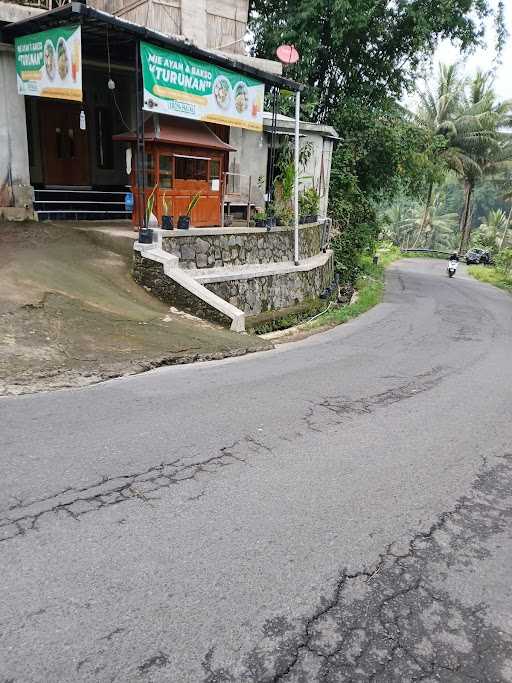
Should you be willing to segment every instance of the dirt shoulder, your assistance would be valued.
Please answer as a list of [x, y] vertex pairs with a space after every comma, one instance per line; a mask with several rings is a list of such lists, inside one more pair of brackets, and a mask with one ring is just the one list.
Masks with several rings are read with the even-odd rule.
[[236, 334], [221, 327], [186, 316], [171, 310], [135, 283], [131, 277], [129, 257], [99, 245], [85, 232], [49, 223], [0, 224], [0, 396], [90, 384], [110, 378], [139, 372], [159, 366], [234, 356], [271, 348], [271, 344], [256, 337]]

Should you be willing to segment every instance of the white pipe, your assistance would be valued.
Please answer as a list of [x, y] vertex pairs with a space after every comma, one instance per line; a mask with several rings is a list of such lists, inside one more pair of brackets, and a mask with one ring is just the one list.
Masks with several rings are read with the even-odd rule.
[[299, 265], [299, 144], [300, 122], [300, 91], [296, 91], [295, 108], [295, 148], [294, 163], [295, 167], [294, 186], [294, 259], [295, 265]]

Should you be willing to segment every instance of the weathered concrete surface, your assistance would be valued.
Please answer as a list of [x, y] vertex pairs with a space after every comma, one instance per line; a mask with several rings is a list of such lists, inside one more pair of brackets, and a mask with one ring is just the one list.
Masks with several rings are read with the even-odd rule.
[[131, 274], [131, 251], [125, 256], [125, 241], [131, 242], [129, 236], [78, 230], [45, 223], [41, 224], [0, 224], [0, 393], [22, 393], [44, 389], [90, 384], [111, 377], [135, 373], [157, 366], [230, 356], [271, 347], [254, 337], [237, 335], [219, 327], [185, 317], [170, 310], [133, 281]]
[[25, 114], [25, 106], [24, 97], [17, 93], [16, 74], [13, 47], [0, 43], [0, 92], [2, 96], [0, 100], [0, 220], [4, 217], [8, 219], [32, 218], [32, 204], [33, 192], [30, 183], [28, 148]]
[[31, 681], [237, 681], [494, 681], [512, 681], [511, 566], [512, 425], [510, 415], [512, 300], [504, 293], [464, 277], [463, 268], [453, 281], [445, 276], [443, 263], [407, 260], [390, 269], [385, 303], [356, 321], [296, 344], [246, 358], [162, 370], [84, 389], [1, 400], [0, 528], [6, 540], [0, 543], [0, 678]]

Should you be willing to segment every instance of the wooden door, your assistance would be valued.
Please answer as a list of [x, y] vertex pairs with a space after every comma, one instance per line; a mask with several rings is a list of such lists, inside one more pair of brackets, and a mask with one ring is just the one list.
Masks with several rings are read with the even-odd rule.
[[40, 101], [40, 126], [44, 181], [45, 185], [74, 186], [86, 186], [90, 184], [89, 155], [87, 131], [80, 130], [80, 114], [83, 105], [61, 101]]

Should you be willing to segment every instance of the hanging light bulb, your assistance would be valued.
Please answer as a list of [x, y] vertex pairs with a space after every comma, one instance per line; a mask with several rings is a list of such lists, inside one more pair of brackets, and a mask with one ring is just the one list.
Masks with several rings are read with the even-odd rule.
[[111, 78], [109, 78], [107, 85], [108, 85], [108, 89], [112, 91], [115, 90], [116, 86], [115, 81]]

